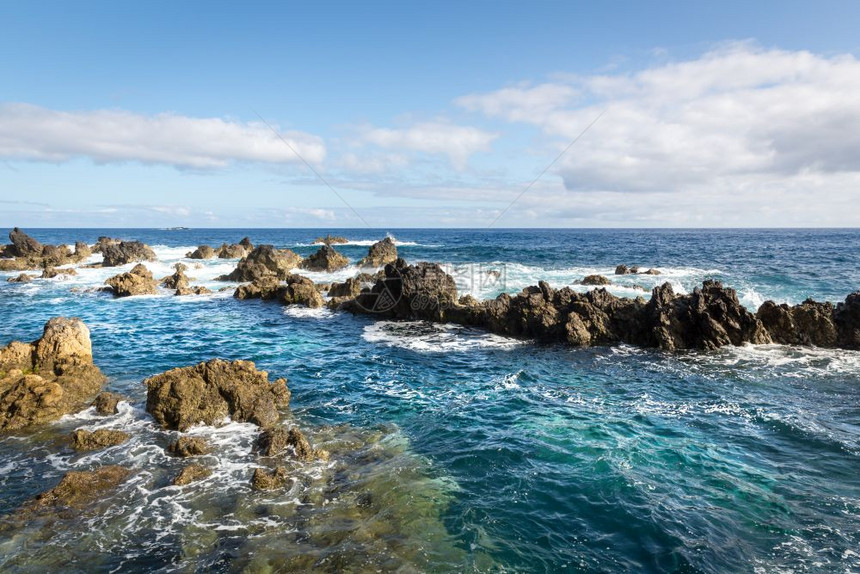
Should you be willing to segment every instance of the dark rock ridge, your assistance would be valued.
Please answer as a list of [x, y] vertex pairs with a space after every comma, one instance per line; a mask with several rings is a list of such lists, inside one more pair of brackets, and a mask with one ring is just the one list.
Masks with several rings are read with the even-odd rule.
[[370, 267], [377, 268], [396, 261], [398, 257], [397, 250], [394, 241], [389, 237], [371, 245], [368, 251], [368, 255], [360, 260], [357, 265], [360, 267]]
[[656, 275], [660, 275], [661, 273], [659, 270], [652, 268], [645, 271], [641, 271], [639, 267], [635, 266], [629, 269], [625, 264], [621, 264], [616, 267], [614, 274], [618, 275], [639, 274]]
[[105, 284], [109, 286], [111, 292], [117, 297], [122, 297], [151, 294], [157, 294], [157, 283], [152, 274], [143, 264], [138, 264], [128, 272], [114, 276], [106, 280]]
[[76, 248], [74, 252], [66, 246], [44, 245], [16, 227], [9, 233], [10, 244], [0, 247], [0, 271], [18, 271], [32, 269], [46, 269], [82, 261], [91, 255], [89, 248], [81, 242], [76, 243]]
[[280, 408], [288, 407], [290, 394], [284, 378], [270, 383], [266, 372], [257, 370], [251, 361], [229, 361], [214, 359], [194, 366], [173, 369], [146, 379], [147, 395], [146, 409], [162, 427], [183, 431], [196, 424], [218, 425], [224, 422], [228, 417], [237, 422], [251, 422], [260, 426], [269, 426], [277, 422]]
[[610, 285], [611, 281], [607, 278], [603, 276], [598, 274], [585, 276], [580, 282], [582, 285], [593, 286], [599, 286]]
[[108, 267], [119, 266], [134, 262], [143, 261], [155, 261], [157, 257], [150, 247], [139, 241], [121, 241], [118, 243], [106, 243], [100, 248], [103, 255], [102, 267]]
[[329, 245], [327, 244], [322, 246], [319, 250], [301, 262], [300, 267], [305, 270], [328, 272], [336, 271], [348, 266], [349, 260]]
[[277, 300], [285, 305], [303, 305], [313, 308], [321, 307], [324, 303], [323, 299], [313, 281], [306, 277], [296, 274], [290, 274], [282, 282], [272, 276], [266, 276], [251, 283], [239, 286], [234, 293], [234, 297], [238, 299], [252, 299]]
[[225, 259], [230, 259], [243, 258], [248, 254], [248, 250], [243, 245], [237, 244], [231, 244], [223, 243], [217, 251], [218, 258]]
[[266, 278], [274, 278], [280, 280], [286, 279], [290, 275], [292, 270], [299, 266], [301, 258], [291, 250], [287, 249], [279, 250], [270, 245], [259, 245], [239, 262], [236, 269], [228, 275], [221, 276], [217, 280], [240, 282], [254, 281]]
[[45, 325], [42, 337], [32, 343], [13, 342], [0, 350], [0, 430], [14, 430], [55, 420], [66, 414], [77, 412], [87, 407], [100, 390], [106, 378], [92, 362], [92, 351], [89, 330], [80, 319], [59, 317], [49, 320]]
[[756, 315], [741, 306], [736, 291], [710, 279], [688, 294], [675, 294], [669, 282], [655, 287], [649, 301], [616, 297], [603, 288], [580, 294], [568, 287], [556, 290], [543, 281], [515, 295], [503, 294], [493, 300], [479, 302], [469, 296], [458, 300], [454, 281], [437, 265], [422, 263], [411, 265], [399, 259], [385, 267], [384, 274], [370, 290], [364, 290], [354, 299], [341, 303], [340, 308], [385, 319], [424, 319], [480, 327], [501, 335], [584, 346], [624, 343], [667, 350], [696, 349], [715, 349], [726, 345], [759, 344], [777, 342], [860, 348], [860, 291], [836, 306], [811, 302], [792, 307], [765, 303]]
[[176, 263], [174, 266], [175, 272], [171, 275], [161, 280], [161, 285], [169, 289], [189, 288], [190, 284], [189, 278], [184, 274], [188, 267], [182, 263]]

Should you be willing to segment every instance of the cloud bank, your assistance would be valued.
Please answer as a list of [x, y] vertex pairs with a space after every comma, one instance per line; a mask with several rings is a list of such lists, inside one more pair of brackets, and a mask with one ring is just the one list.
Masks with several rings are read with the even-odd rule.
[[[175, 167], [204, 169], [224, 167], [234, 162], [261, 162], [270, 163], [299, 162], [299, 158], [264, 124], [256, 122], [244, 123], [215, 118], [195, 118], [170, 114], [148, 116], [122, 111], [103, 110], [80, 112], [57, 111], [27, 104], [14, 103], [0, 105], [0, 158], [61, 162], [80, 157], [88, 158], [97, 163], [133, 162], [170, 165]], [[288, 131], [280, 133], [308, 162], [319, 163], [325, 159], [326, 150], [322, 139], [302, 132]]]

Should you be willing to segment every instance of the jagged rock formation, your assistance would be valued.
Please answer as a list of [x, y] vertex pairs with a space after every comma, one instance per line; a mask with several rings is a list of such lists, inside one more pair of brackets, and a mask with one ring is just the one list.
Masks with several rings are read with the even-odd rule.
[[256, 450], [263, 456], [276, 456], [286, 453], [296, 460], [305, 461], [317, 459], [327, 459], [329, 454], [325, 451], [313, 449], [305, 436], [297, 427], [293, 427], [288, 430], [281, 427], [263, 429], [256, 443]]
[[104, 466], [90, 471], [70, 471], [61, 480], [57, 486], [39, 495], [16, 512], [17, 517], [48, 514], [55, 515], [66, 518], [72, 517], [87, 506], [101, 499], [106, 493], [120, 485], [132, 472], [123, 466]]
[[840, 347], [850, 349], [860, 349], [860, 291], [847, 296], [844, 302], [834, 305], [828, 301], [822, 303], [809, 299], [798, 305], [792, 306], [785, 304], [778, 305], [771, 301], [767, 301], [760, 306], [757, 315], [770, 335], [774, 342], [792, 345], [811, 345], [823, 347]]
[[212, 474], [211, 470], [199, 464], [193, 463], [184, 467], [171, 483], [175, 486], [183, 486], [205, 478]]
[[184, 431], [195, 424], [219, 425], [228, 417], [237, 422], [251, 422], [261, 426], [273, 425], [279, 418], [278, 409], [288, 406], [290, 394], [284, 378], [270, 383], [266, 372], [257, 370], [251, 361], [229, 361], [214, 359], [194, 366], [173, 369], [146, 379], [147, 395], [146, 409], [160, 425], [166, 428]]
[[349, 261], [346, 257], [339, 253], [329, 245], [327, 244], [322, 246], [319, 250], [301, 262], [300, 267], [307, 270], [314, 271], [331, 272], [336, 271], [348, 266]]
[[108, 267], [119, 266], [138, 261], [155, 261], [157, 257], [150, 247], [139, 241], [121, 241], [118, 243], [104, 243], [100, 249], [103, 256], [102, 267]]
[[182, 436], [168, 445], [168, 452], [173, 455], [184, 458], [207, 454], [211, 451], [205, 440], [199, 437], [194, 437]]
[[331, 245], [338, 244], [344, 244], [348, 243], [348, 239], [344, 237], [340, 236], [333, 236], [328, 234], [324, 237], [317, 237], [312, 243], [317, 244]]
[[173, 289], [188, 288], [190, 285], [189, 278], [184, 274], [188, 267], [182, 263], [176, 263], [174, 266], [175, 272], [171, 275], [161, 280], [161, 285], [169, 289]]
[[82, 261], [91, 255], [88, 248], [79, 242], [76, 245], [76, 251], [72, 252], [67, 246], [44, 245], [16, 227], [9, 234], [11, 244], [0, 247], [0, 271], [17, 271], [31, 269], [45, 269]]
[[398, 257], [397, 250], [394, 241], [389, 237], [386, 238], [370, 246], [367, 256], [360, 260], [357, 265], [360, 267], [370, 267], [377, 268], [396, 261]]
[[607, 278], [603, 276], [598, 274], [585, 276], [581, 281], [580, 284], [588, 286], [599, 286], [610, 285], [611, 281]]
[[225, 259], [243, 258], [248, 254], [248, 250], [242, 244], [231, 244], [223, 243], [217, 251], [218, 258]]
[[119, 430], [101, 429], [90, 431], [80, 429], [73, 432], [71, 437], [72, 443], [72, 447], [76, 450], [87, 451], [100, 449], [121, 444], [127, 441], [131, 438], [129, 434]]
[[114, 276], [105, 281], [105, 284], [109, 286], [115, 297], [123, 297], [139, 295], [153, 294], [157, 294], [157, 284], [151, 272], [142, 264], [137, 264], [131, 271]]
[[285, 279], [291, 275], [291, 270], [299, 266], [301, 258], [289, 249], [279, 250], [270, 245], [259, 245], [238, 263], [237, 268], [230, 274], [217, 278], [222, 281], [251, 282], [266, 278]]
[[118, 413], [118, 402], [127, 400], [123, 396], [115, 393], [105, 391], [98, 394], [93, 401], [91, 406], [94, 407], [97, 413], [103, 416], [113, 415]]
[[214, 258], [216, 254], [215, 250], [211, 246], [205, 245], [201, 245], [192, 252], [187, 253], [185, 257], [192, 259], [207, 259]]
[[323, 299], [312, 280], [306, 277], [296, 274], [286, 276], [284, 283], [274, 277], [270, 276], [259, 279], [249, 284], [240, 285], [233, 294], [236, 299], [256, 299], [271, 300], [275, 299], [286, 305], [298, 304], [314, 308], [321, 307], [324, 303]]
[[253, 487], [258, 490], [272, 490], [284, 487], [290, 480], [289, 472], [285, 466], [279, 466], [270, 471], [263, 468], [255, 468], [251, 481]]
[[22, 273], [17, 276], [8, 278], [7, 281], [9, 283], [30, 283], [35, 276], [30, 275]]
[[73, 413], [86, 408], [101, 388], [105, 378], [92, 361], [92, 350], [89, 331], [80, 319], [59, 317], [49, 320], [46, 324], [41, 338], [32, 343], [12, 342], [0, 351], [0, 430], [14, 430], [55, 420], [68, 413]]

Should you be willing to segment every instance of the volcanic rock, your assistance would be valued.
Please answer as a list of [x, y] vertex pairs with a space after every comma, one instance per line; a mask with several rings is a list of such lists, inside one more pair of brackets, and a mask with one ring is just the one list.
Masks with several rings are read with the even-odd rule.
[[84, 450], [82, 451], [96, 450], [121, 444], [130, 439], [130, 435], [122, 431], [106, 429], [99, 429], [91, 432], [83, 429], [78, 429], [72, 433], [72, 447], [76, 450]]
[[115, 393], [105, 391], [98, 394], [93, 401], [91, 406], [93, 406], [98, 414], [105, 416], [113, 415], [118, 413], [118, 403], [126, 400], [126, 398], [116, 393]]
[[104, 282], [110, 287], [115, 297], [123, 297], [140, 295], [157, 294], [157, 284], [151, 272], [142, 264], [137, 264], [131, 271], [114, 276]]
[[386, 238], [370, 246], [367, 256], [362, 259], [357, 263], [358, 267], [381, 267], [389, 263], [393, 263], [398, 257], [396, 247], [394, 241], [389, 237]]
[[175, 486], [183, 486], [205, 478], [212, 474], [211, 470], [199, 464], [193, 463], [184, 467], [171, 483]]
[[290, 480], [289, 472], [284, 466], [279, 466], [270, 471], [263, 468], [256, 468], [252, 476], [251, 483], [254, 488], [260, 490], [272, 490], [284, 487]]
[[183, 436], [168, 445], [168, 452], [179, 457], [189, 457], [207, 454], [211, 451], [205, 440], [199, 437], [193, 437]]
[[333, 272], [348, 266], [349, 261], [346, 257], [339, 253], [329, 245], [327, 244], [322, 246], [319, 250], [301, 262], [300, 267], [307, 270], [314, 271]]
[[155, 261], [157, 258], [153, 250], [148, 246], [139, 241], [122, 241], [118, 243], [107, 243], [101, 247], [103, 258], [102, 267], [109, 267], [119, 266], [138, 261]]
[[589, 275], [583, 278], [580, 283], [583, 285], [596, 286], [610, 285], [611, 281], [607, 278], [601, 275], [596, 274], [592, 275]]
[[218, 258], [225, 259], [229, 259], [242, 258], [246, 256], [248, 252], [244, 246], [239, 244], [233, 244], [229, 245], [224, 242], [217, 251]]
[[333, 236], [328, 234], [324, 237], [320, 237], [316, 238], [313, 242], [315, 244], [322, 244], [329, 245], [340, 244], [344, 244], [348, 243], [348, 239], [344, 237], [338, 236]]
[[207, 259], [214, 258], [216, 254], [215, 250], [211, 246], [205, 245], [201, 245], [192, 252], [187, 253], [185, 257], [192, 259]]
[[239, 262], [236, 269], [228, 275], [219, 277], [218, 280], [240, 282], [255, 281], [267, 277], [273, 277], [277, 279], [284, 279], [290, 275], [291, 270], [296, 268], [301, 261], [300, 257], [289, 249], [279, 250], [270, 245], [260, 245]]
[[8, 278], [6, 282], [13, 283], [30, 283], [35, 276], [30, 275], [22, 273], [17, 276]]

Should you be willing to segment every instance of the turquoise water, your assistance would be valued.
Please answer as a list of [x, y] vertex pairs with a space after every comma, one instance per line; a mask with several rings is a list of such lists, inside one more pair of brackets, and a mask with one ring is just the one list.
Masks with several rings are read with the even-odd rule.
[[[36, 339], [48, 317], [79, 315], [91, 328], [96, 362], [110, 378], [109, 387], [133, 399], [118, 416], [100, 420], [85, 412], [30, 436], [0, 438], [0, 514], [11, 512], [25, 500], [54, 485], [66, 470], [114, 462], [146, 469], [104, 503], [103, 513], [72, 524], [27, 526], [13, 535], [0, 532], [0, 568], [25, 569], [57, 563], [57, 545], [78, 569], [254, 571], [251, 554], [286, 569], [295, 546], [309, 540], [316, 551], [330, 544], [341, 561], [319, 562], [313, 570], [413, 569], [418, 571], [849, 572], [860, 571], [860, 352], [771, 346], [730, 348], [708, 353], [669, 354], [629, 347], [582, 349], [536, 345], [451, 326], [382, 322], [344, 314], [232, 299], [230, 292], [187, 298], [160, 296], [118, 300], [86, 290], [118, 271], [92, 269], [66, 280], [38, 280], [28, 285], [0, 284], [0, 341]], [[664, 275], [612, 277], [616, 294], [634, 296], [665, 280], [684, 292], [711, 276], [737, 288], [742, 302], [752, 309], [766, 299], [796, 303], [810, 296], [835, 301], [860, 288], [860, 232], [853, 230], [803, 231], [545, 231], [391, 230], [405, 259], [449, 263], [461, 289], [485, 298], [544, 280], [559, 288], [592, 273], [610, 274], [618, 263], [660, 268]], [[219, 445], [212, 478], [184, 490], [166, 486], [166, 478], [179, 464], [162, 453], [170, 434], [155, 428], [144, 411], [143, 377], [213, 357], [251, 359], [274, 376], [286, 376], [293, 392], [292, 413], [314, 441], [334, 451], [332, 466], [311, 465], [288, 493], [259, 495], [246, 486], [256, 460], [248, 453], [254, 430], [242, 425], [196, 430]], [[193, 246], [250, 239], [310, 254], [313, 237], [332, 231], [355, 242], [338, 248], [355, 262], [382, 233], [363, 230], [33, 230], [42, 242], [94, 241], [100, 234], [139, 239], [153, 246], [160, 258], [149, 267], [160, 277]], [[136, 439], [102, 453], [75, 454], [65, 446], [63, 434], [81, 426], [131, 429]], [[357, 491], [374, 493], [374, 511], [360, 522], [375, 541], [343, 520]], [[212, 288], [223, 286], [213, 278], [235, 267], [235, 261], [209, 260], [187, 274]], [[326, 472], [335, 477], [343, 496], [317, 494]], [[320, 282], [354, 275], [351, 269], [333, 274], [308, 274]], [[486, 269], [503, 269], [502, 282], [482, 281]], [[391, 543], [391, 523], [401, 538]]]

